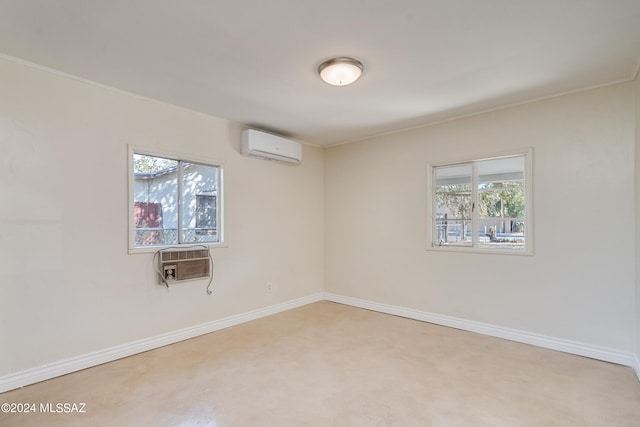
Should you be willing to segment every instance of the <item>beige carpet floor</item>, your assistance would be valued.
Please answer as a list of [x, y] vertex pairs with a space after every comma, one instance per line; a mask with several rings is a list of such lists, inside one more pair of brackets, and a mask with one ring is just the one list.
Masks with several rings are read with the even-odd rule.
[[345, 426], [640, 426], [640, 383], [631, 368], [329, 302], [320, 302], [6, 393], [0, 395], [0, 403], [9, 402], [63, 404], [85, 404], [83, 413], [32, 413], [0, 414], [0, 426]]

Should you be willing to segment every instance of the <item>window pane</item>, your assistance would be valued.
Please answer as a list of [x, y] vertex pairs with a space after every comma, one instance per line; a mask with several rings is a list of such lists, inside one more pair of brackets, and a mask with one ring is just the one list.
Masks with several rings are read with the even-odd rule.
[[480, 248], [525, 250], [525, 227], [526, 223], [525, 212], [524, 156], [511, 157], [477, 162], [478, 180], [478, 207], [479, 229], [478, 243]]
[[162, 245], [178, 244], [177, 223], [178, 190], [177, 181], [177, 161], [170, 159], [137, 154], [133, 154], [134, 180], [134, 213], [135, 235], [135, 246]]
[[189, 163], [183, 163], [182, 194], [183, 201], [182, 220], [183, 232], [182, 241], [186, 243], [209, 242], [219, 242], [217, 224], [218, 226], [218, 187], [219, 167]]
[[438, 167], [434, 168], [435, 190], [434, 208], [435, 212], [435, 235], [434, 244], [439, 245], [457, 245], [468, 246], [472, 245], [472, 164], [459, 165]]

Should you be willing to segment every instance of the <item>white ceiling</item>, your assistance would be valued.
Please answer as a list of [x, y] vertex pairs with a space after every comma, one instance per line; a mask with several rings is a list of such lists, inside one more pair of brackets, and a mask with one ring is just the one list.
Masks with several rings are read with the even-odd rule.
[[[577, 90], [635, 78], [640, 64], [640, 0], [268, 0], [225, 1], [217, 0], [0, 0], [0, 53], [134, 93], [275, 132], [309, 143], [331, 145]], [[333, 56], [353, 56], [363, 61], [366, 69], [361, 80], [347, 87], [331, 87], [320, 80], [316, 71], [320, 62]]]

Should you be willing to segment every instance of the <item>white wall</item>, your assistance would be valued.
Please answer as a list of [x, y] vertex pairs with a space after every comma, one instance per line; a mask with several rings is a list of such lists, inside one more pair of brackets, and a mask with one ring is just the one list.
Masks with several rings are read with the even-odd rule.
[[[0, 208], [0, 258], [3, 262], [0, 284], [0, 376], [260, 308], [323, 291], [323, 150], [305, 145], [302, 165], [295, 167], [244, 157], [239, 154], [240, 128], [230, 122], [65, 77], [0, 58], [0, 191], [3, 201]], [[191, 282], [168, 289], [156, 284], [152, 264], [152, 254], [127, 254], [127, 144], [215, 159], [225, 164], [226, 248], [214, 249], [215, 279], [212, 297], [205, 294], [206, 281]], [[267, 294], [266, 282], [274, 282], [276, 291]]]
[[[326, 291], [340, 295], [465, 319], [635, 353], [635, 268], [634, 193], [634, 100], [631, 82], [555, 98], [331, 148], [325, 151], [325, 232]], [[426, 251], [426, 164], [471, 158], [524, 147], [534, 147], [535, 256], [512, 256]]]

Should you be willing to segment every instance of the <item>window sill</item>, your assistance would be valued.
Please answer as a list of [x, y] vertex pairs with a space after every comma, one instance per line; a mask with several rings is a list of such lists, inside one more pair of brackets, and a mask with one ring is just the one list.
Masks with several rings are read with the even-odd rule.
[[228, 244], [226, 242], [222, 242], [218, 243], [197, 243], [191, 244], [169, 245], [163, 245], [129, 248], [127, 252], [131, 255], [138, 254], [152, 254], [160, 250], [170, 249], [187, 249], [194, 246], [205, 246], [211, 249], [217, 249], [228, 248]]
[[440, 252], [447, 253], [445, 252], [454, 253], [463, 253], [486, 254], [491, 255], [524, 256], [533, 256], [534, 254], [533, 249], [516, 250], [502, 249], [486, 249], [474, 247], [452, 246], [441, 246], [431, 245], [426, 248], [427, 251]]

